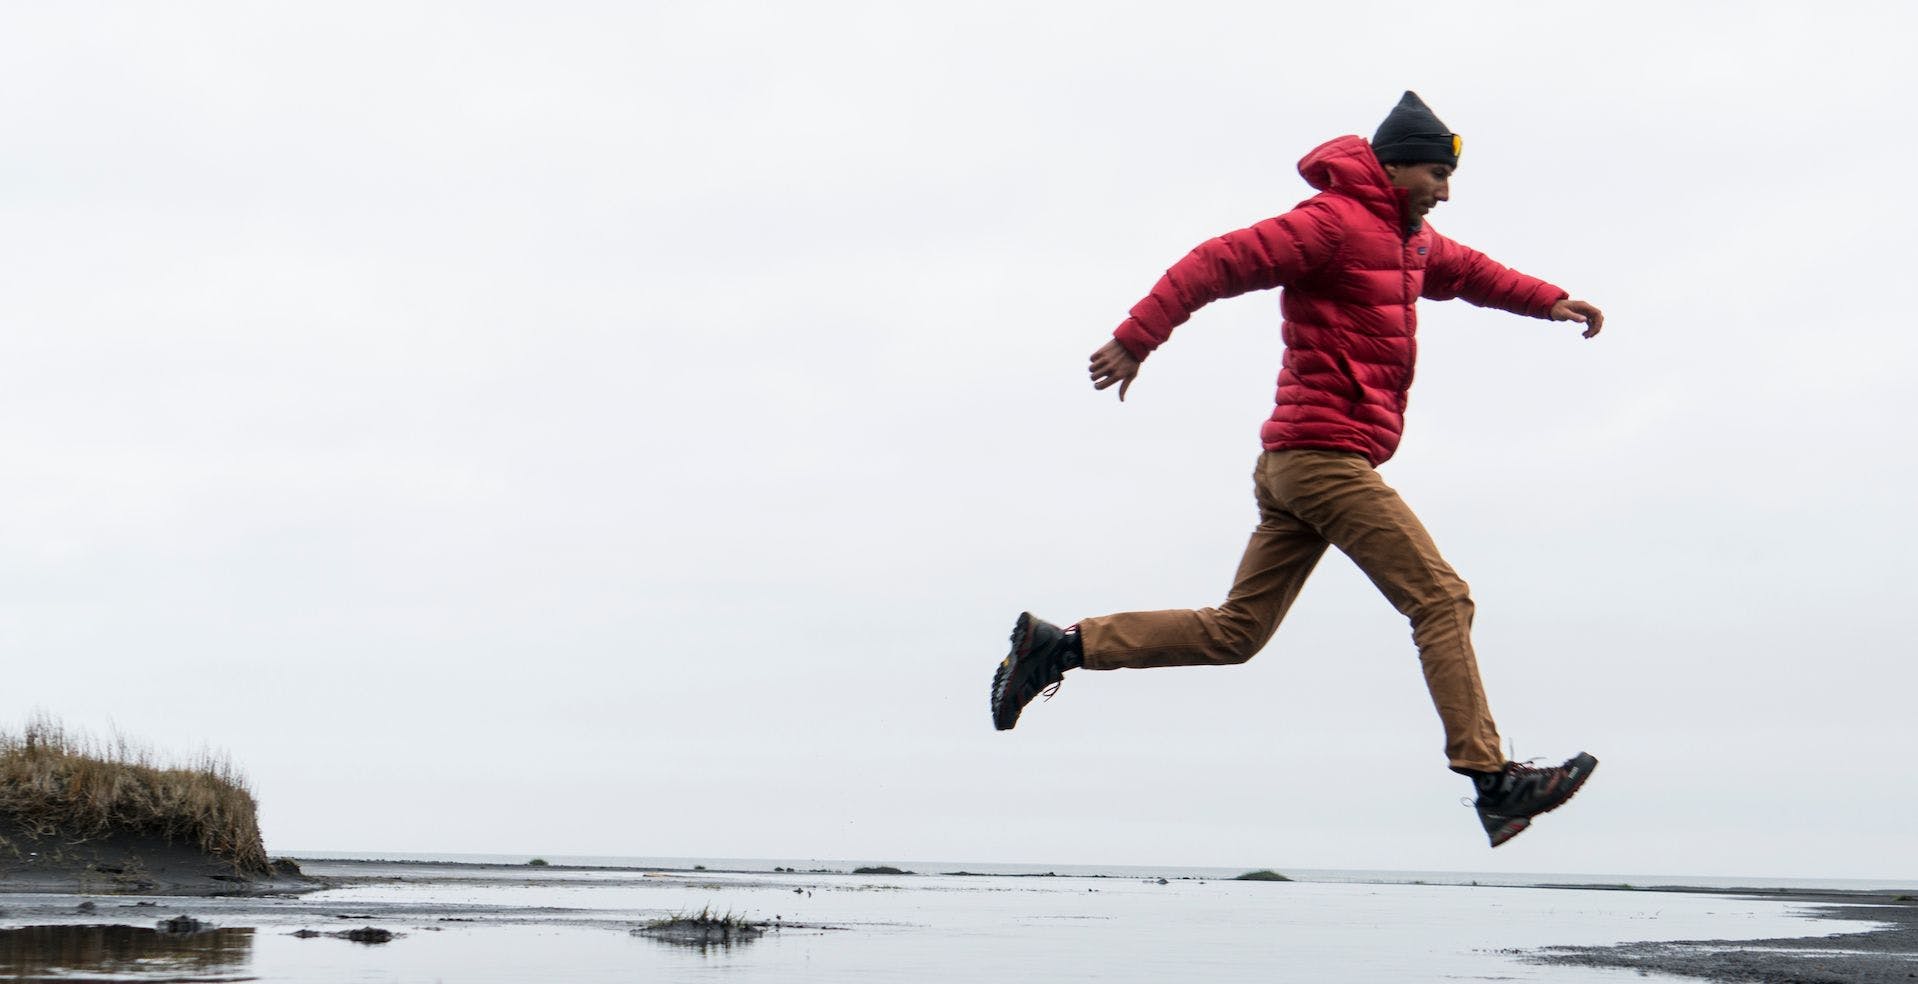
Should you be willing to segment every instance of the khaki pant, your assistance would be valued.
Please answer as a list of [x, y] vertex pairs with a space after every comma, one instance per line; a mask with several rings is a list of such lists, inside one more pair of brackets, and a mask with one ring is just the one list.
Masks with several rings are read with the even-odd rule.
[[1443, 724], [1449, 761], [1455, 769], [1498, 770], [1505, 761], [1480, 680], [1469, 635], [1474, 609], [1467, 585], [1443, 559], [1419, 520], [1362, 456], [1347, 453], [1298, 450], [1263, 453], [1255, 474], [1261, 520], [1246, 549], [1230, 594], [1220, 608], [1123, 613], [1080, 621], [1086, 669], [1235, 664], [1248, 660], [1267, 644], [1329, 543], [1348, 555], [1410, 622], [1429, 690]]

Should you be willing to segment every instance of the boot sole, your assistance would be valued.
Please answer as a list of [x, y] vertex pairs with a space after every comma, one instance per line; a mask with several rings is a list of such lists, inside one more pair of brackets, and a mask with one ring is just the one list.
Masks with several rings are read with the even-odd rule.
[[1495, 830], [1488, 832], [1491, 847], [1495, 848], [1509, 841], [1530, 827], [1531, 821], [1528, 817], [1514, 817], [1508, 819]]
[[995, 730], [1004, 731], [1013, 729], [1023, 708], [1005, 700], [1005, 690], [1014, 676], [1020, 660], [1029, 655], [1031, 613], [1022, 611], [1010, 636], [1011, 649], [999, 665], [995, 673], [990, 694], [990, 704]]

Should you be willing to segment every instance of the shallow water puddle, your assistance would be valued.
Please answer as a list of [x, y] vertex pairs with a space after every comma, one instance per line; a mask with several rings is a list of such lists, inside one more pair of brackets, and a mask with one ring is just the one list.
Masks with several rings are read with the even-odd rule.
[[239, 981], [252, 979], [247, 970], [253, 954], [254, 930], [250, 928], [223, 928], [181, 933], [121, 925], [49, 925], [0, 930], [0, 974], [17, 979], [34, 979], [120, 981]]

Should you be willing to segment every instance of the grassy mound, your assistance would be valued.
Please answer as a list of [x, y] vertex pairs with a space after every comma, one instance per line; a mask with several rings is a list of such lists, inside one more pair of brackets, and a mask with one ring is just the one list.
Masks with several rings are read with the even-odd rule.
[[702, 946], [716, 945], [727, 946], [755, 939], [763, 935], [766, 926], [728, 912], [723, 915], [715, 913], [708, 906], [696, 915], [680, 914], [656, 920], [631, 931], [635, 935], [647, 936], [675, 943]]
[[206, 752], [187, 764], [157, 763], [149, 750], [119, 738], [109, 744], [68, 730], [47, 717], [36, 717], [19, 733], [0, 733], [0, 823], [29, 838], [57, 838], [73, 843], [120, 835], [157, 836], [171, 843], [190, 845], [246, 874], [265, 875], [271, 870], [258, 825], [256, 803], [243, 778], [227, 759]]
[[1237, 876], [1232, 880], [1249, 881], [1262, 881], [1283, 882], [1292, 881], [1289, 877], [1268, 869], [1254, 870]]

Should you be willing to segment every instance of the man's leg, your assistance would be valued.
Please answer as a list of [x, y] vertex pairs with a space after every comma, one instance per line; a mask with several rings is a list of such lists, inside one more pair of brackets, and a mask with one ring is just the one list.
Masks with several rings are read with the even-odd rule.
[[1506, 766], [1500, 739], [1485, 698], [1470, 637], [1474, 608], [1467, 585], [1444, 560], [1416, 515], [1361, 456], [1334, 452], [1288, 451], [1266, 455], [1263, 487], [1270, 488], [1281, 506], [1297, 516], [1352, 559], [1411, 624], [1427, 685], [1446, 732], [1446, 753], [1454, 770], [1495, 773]]
[[1085, 669], [1107, 669], [1194, 665], [1225, 665], [1245, 662], [1265, 647], [1327, 547], [1326, 539], [1281, 506], [1263, 481], [1266, 455], [1262, 456], [1255, 477], [1261, 521], [1250, 538], [1227, 599], [1217, 608], [1121, 613], [1079, 621]]
[[1285, 512], [1260, 478], [1264, 458], [1254, 475], [1261, 518], [1245, 551], [1231, 593], [1220, 608], [1125, 613], [1083, 620], [1065, 631], [1026, 612], [1019, 617], [1012, 632], [1010, 652], [996, 670], [991, 687], [991, 711], [996, 730], [1011, 730], [1028, 702], [1057, 685], [1067, 670], [1241, 663], [1257, 653], [1270, 638], [1328, 544], [1306, 524]]

